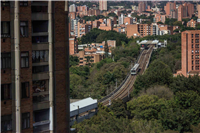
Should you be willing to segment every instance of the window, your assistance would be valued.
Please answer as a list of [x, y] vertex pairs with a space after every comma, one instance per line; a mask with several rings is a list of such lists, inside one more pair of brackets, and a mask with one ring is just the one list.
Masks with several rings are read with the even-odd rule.
[[192, 56], [192, 60], [194, 58], [193, 54]]
[[20, 6], [28, 6], [28, 1], [24, 0], [22, 1], [20, 1]]
[[199, 64], [199, 60], [197, 60], [196, 59], [195, 64]]
[[1, 132], [3, 132], [12, 130], [12, 116], [10, 115], [4, 115], [6, 116], [1, 116]]
[[193, 44], [193, 40], [192, 38], [192, 42]]
[[30, 113], [22, 113], [22, 129], [25, 129], [30, 128]]
[[1, 6], [9, 6], [10, 4], [10, 2], [8, 1], [2, 0], [1, 2]]
[[20, 33], [22, 37], [28, 37], [28, 21], [21, 21], [20, 24]]
[[193, 65], [192, 67], [192, 71], [194, 69]]
[[11, 68], [11, 54], [9, 53], [1, 53], [1, 69]]
[[10, 37], [10, 22], [3, 22], [2, 20], [1, 25], [1, 37]]
[[193, 45], [192, 43], [192, 47], [193, 49]]
[[27, 52], [21, 52], [21, 68], [25, 68], [29, 67], [29, 53]]
[[197, 44], [196, 43], [195, 48], [199, 48], [199, 44]]
[[194, 53], [193, 49], [192, 51], [192, 55]]
[[21, 91], [22, 93], [21, 94], [22, 98], [29, 98], [29, 82], [24, 82], [26, 83], [22, 83], [21, 86]]
[[193, 34], [191, 34], [192, 39], [193, 38]]
[[199, 66], [195, 66], [195, 69], [198, 70], [199, 70]]
[[80, 60], [83, 60], [83, 58], [80, 58]]
[[193, 59], [192, 61], [192, 66], [193, 64]]
[[199, 59], [199, 55], [197, 55], [196, 54], [195, 59]]
[[49, 71], [49, 66], [47, 65], [45, 66], [33, 66], [32, 69], [32, 73], [36, 73], [47, 72]]
[[199, 43], [199, 39], [195, 39], [195, 43]]
[[84, 62], [79, 62], [82, 63]]
[[199, 50], [195, 50], [195, 54], [199, 54]]
[[3, 100], [7, 100], [12, 99], [12, 93], [11, 84], [2, 84], [1, 87], [1, 99]]
[[195, 34], [195, 38], [196, 36], [198, 39], [199, 35], [200, 34]]
[[41, 50], [39, 51], [32, 51], [32, 61], [33, 63], [44, 62], [48, 62], [49, 56], [49, 51], [47, 50]]

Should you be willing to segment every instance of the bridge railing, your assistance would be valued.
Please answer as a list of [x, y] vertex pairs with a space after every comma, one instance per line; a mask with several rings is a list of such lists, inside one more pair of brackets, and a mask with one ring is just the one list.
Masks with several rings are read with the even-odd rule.
[[[107, 99], [109, 98], [117, 92], [124, 84], [127, 80], [130, 75], [130, 71], [129, 69], [126, 77], [122, 82], [120, 85], [120, 86], [117, 87], [117, 89], [113, 90], [110, 94], [99, 100], [98, 101], [98, 102], [102, 102]], [[144, 48], [141, 52], [140, 50], [140, 54], [135, 62], [136, 63], [137, 63], [141, 56], [144, 50]], [[130, 69], [131, 69], [131, 68], [130, 67]]]

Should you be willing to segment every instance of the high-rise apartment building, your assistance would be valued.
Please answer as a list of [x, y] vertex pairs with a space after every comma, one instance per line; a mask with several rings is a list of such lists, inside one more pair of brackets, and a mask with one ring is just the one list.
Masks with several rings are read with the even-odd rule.
[[65, 133], [69, 132], [69, 52], [68, 17], [68, 2], [62, 1], [1, 1], [1, 132], [11, 133], [12, 132], [18, 133], [49, 132], [51, 133], [56, 132]]
[[73, 4], [69, 6], [69, 12], [76, 12], [76, 6], [77, 5]]
[[157, 23], [154, 23], [150, 24], [128, 24], [126, 28], [126, 33], [127, 37], [144, 37], [150, 35], [158, 35], [171, 34], [172, 36], [173, 32], [173, 26], [156, 24]]
[[124, 15], [122, 13], [121, 16], [118, 17], [118, 23], [119, 25], [124, 24]]
[[169, 2], [168, 2], [164, 8], [166, 15], [171, 15], [171, 13], [170, 12], [176, 9], [176, 3], [174, 2], [175, 3]]
[[146, 2], [139, 2], [138, 7], [138, 12], [141, 13], [144, 11], [146, 11]]
[[183, 18], [191, 18], [194, 13], [194, 5], [190, 3], [184, 3], [184, 4], [179, 6], [178, 9], [178, 21], [182, 21]]
[[181, 71], [178, 71], [177, 74], [182, 74], [187, 77], [190, 75], [199, 74], [200, 70], [199, 69], [199, 54], [200, 46], [199, 48], [200, 41], [199, 43], [200, 35], [200, 30], [188, 30], [190, 31], [185, 31], [181, 33], [181, 50], [182, 54], [181, 58], [182, 67]]
[[198, 19], [200, 19], [200, 5], [198, 3], [197, 7], [198, 13]]
[[107, 0], [99, 0], [99, 10], [103, 11], [104, 10], [108, 11], [107, 10]]

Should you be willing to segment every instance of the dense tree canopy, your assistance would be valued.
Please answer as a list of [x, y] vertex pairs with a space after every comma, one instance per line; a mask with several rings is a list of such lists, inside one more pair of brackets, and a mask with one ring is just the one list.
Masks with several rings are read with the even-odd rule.
[[[142, 132], [155, 133], [199, 133], [200, 119], [200, 77], [196, 75], [187, 77], [181, 76], [174, 77], [171, 75], [181, 68], [181, 43], [180, 41], [181, 37], [179, 33], [175, 35], [153, 36], [148, 36], [141, 39], [136, 38], [128, 42], [121, 40], [120, 42], [120, 46], [112, 50], [112, 58], [107, 58], [90, 67], [80, 67], [72, 66], [70, 69], [70, 90], [72, 93], [71, 97], [78, 98], [82, 98], [90, 96], [99, 99], [108, 94], [115, 89], [116, 78], [119, 85], [125, 77], [132, 63], [134, 63], [139, 54], [139, 47], [135, 42], [138, 40], [151, 39], [168, 40], [167, 47], [158, 49], [159, 50], [153, 52], [149, 66], [145, 73], [142, 75], [137, 75], [132, 94], [132, 99], [127, 104], [120, 100], [112, 101], [110, 108], [105, 107], [100, 103], [97, 115], [88, 120], [84, 120], [83, 122], [74, 125], [73, 127], [77, 128], [78, 132], [97, 133], [105, 132], [108, 133], [112, 132], [121, 133], [138, 133]], [[102, 35], [99, 38], [100, 41], [106, 35]], [[100, 33], [108, 35], [110, 33]]]
[[125, 34], [122, 34], [115, 31], [108, 31], [102, 30], [95, 28], [93, 29], [88, 33], [87, 34], [82, 36], [81, 40], [82, 44], [91, 43], [98, 42], [96, 43], [101, 43], [107, 39], [108, 40], [116, 40], [116, 44], [117, 46], [121, 46], [121, 41], [123, 41], [127, 43], [131, 40], [127, 38]]

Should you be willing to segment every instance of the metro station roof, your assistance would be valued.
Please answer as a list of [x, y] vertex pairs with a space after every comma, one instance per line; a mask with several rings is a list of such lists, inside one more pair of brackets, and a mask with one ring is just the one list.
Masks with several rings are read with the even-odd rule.
[[89, 106], [92, 104], [98, 103], [97, 102], [97, 100], [95, 99], [91, 99], [93, 98], [90, 97], [86, 98], [82, 100], [80, 100], [76, 102], [70, 103], [70, 112], [74, 111], [78, 109], [78, 105], [79, 107], [79, 109]]

